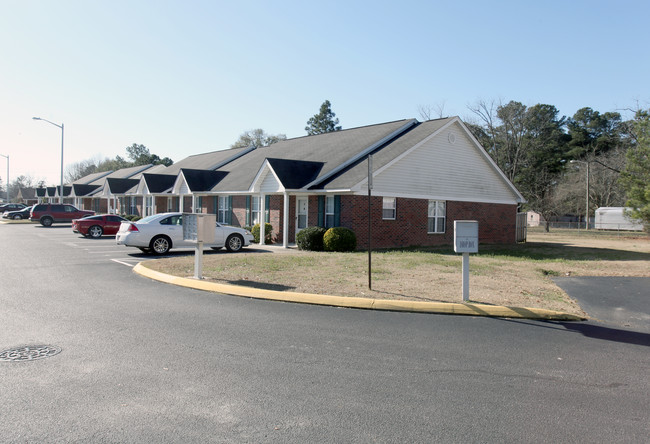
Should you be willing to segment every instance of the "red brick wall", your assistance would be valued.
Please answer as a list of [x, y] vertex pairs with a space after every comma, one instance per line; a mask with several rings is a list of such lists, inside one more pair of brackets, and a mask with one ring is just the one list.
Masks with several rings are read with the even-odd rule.
[[[479, 220], [479, 242], [484, 243], [514, 243], [517, 205], [510, 205], [447, 201], [446, 214], [446, 233], [427, 233], [428, 219], [428, 200], [418, 199], [397, 198], [395, 220], [382, 220], [382, 196], [373, 196], [371, 201], [372, 235], [372, 248], [449, 245], [453, 245], [453, 220]], [[341, 196], [341, 225], [353, 230], [357, 236], [359, 250], [368, 247], [368, 196]]]

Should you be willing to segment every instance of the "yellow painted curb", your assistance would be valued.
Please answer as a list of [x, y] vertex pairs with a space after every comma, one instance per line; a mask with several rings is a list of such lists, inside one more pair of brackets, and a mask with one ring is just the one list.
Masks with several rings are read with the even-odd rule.
[[163, 273], [147, 268], [140, 262], [134, 267], [133, 271], [145, 277], [162, 282], [185, 287], [231, 295], [262, 299], [290, 302], [351, 308], [428, 313], [516, 318], [573, 321], [580, 321], [586, 319], [581, 317], [567, 313], [545, 309], [499, 306], [470, 303], [454, 303], [411, 301], [385, 300], [366, 298], [333, 296], [269, 290], [240, 286], [222, 284], [189, 278], [184, 278]]

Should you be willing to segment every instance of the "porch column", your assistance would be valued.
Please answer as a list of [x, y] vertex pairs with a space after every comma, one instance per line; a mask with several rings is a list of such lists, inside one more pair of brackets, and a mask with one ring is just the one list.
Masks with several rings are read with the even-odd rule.
[[289, 221], [289, 194], [285, 190], [284, 194], [283, 215], [283, 248], [288, 248]]
[[179, 194], [179, 212], [184, 212], [184, 196], [183, 194]]
[[265, 210], [266, 212], [265, 203], [265, 196], [262, 192], [260, 195], [260, 245], [264, 245], [265, 235]]
[[192, 197], [192, 208], [191, 212], [194, 213], [196, 212], [196, 196], [193, 192]]

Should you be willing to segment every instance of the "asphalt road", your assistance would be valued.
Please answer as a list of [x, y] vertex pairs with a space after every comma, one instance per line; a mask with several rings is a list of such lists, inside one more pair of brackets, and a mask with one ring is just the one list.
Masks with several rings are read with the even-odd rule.
[[607, 324], [638, 332], [650, 333], [650, 278], [642, 277], [569, 277], [565, 278], [555, 278], [554, 282], [572, 297], [577, 300], [592, 319], [601, 321]]
[[24, 345], [46, 344], [62, 348], [61, 354], [28, 362], [0, 362], [0, 442], [222, 442], [235, 443], [376, 442], [399, 443], [462, 442], [646, 442], [650, 433], [650, 335], [601, 322], [565, 323], [367, 311], [254, 300], [173, 287], [135, 275], [130, 267], [145, 257], [106, 238], [96, 241], [75, 236], [67, 226], [0, 225], [2, 279], [0, 283], [0, 351]]

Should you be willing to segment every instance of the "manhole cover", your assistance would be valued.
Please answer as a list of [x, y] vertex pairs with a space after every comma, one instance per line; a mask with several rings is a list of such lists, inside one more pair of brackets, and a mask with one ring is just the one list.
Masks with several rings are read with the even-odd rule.
[[25, 361], [31, 361], [39, 359], [51, 357], [61, 352], [61, 348], [49, 345], [30, 345], [28, 346], [23, 346], [5, 350], [0, 352], [0, 361], [20, 362]]

